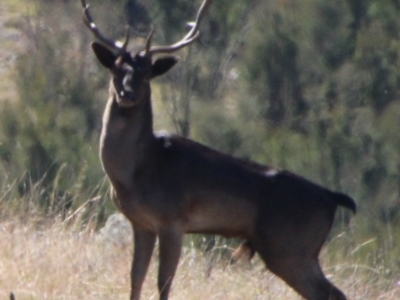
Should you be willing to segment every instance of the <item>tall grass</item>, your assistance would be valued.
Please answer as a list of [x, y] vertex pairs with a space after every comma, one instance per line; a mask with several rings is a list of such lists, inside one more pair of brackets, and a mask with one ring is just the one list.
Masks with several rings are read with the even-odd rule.
[[[132, 256], [132, 246], [122, 247], [100, 237], [96, 228], [96, 210], [90, 201], [64, 215], [44, 212], [39, 207], [35, 199], [40, 188], [40, 183], [21, 199], [15, 195], [12, 183], [1, 188], [0, 197], [0, 299], [7, 299], [11, 290], [15, 295], [17, 300], [30, 299], [128, 299], [130, 286], [129, 273]], [[172, 299], [299, 299], [298, 295], [273, 274], [267, 271], [257, 256], [251, 263], [244, 261], [232, 266], [219, 250], [205, 254], [188, 241], [183, 251], [171, 294]], [[375, 240], [356, 242], [357, 226], [351, 225], [345, 232], [336, 232], [324, 248], [321, 258], [324, 269], [329, 278], [347, 294], [350, 299], [400, 299], [400, 288], [398, 284], [400, 277], [399, 267], [391, 265], [388, 269], [389, 253], [385, 253], [383, 246], [379, 251], [372, 251], [367, 255], [362, 254]], [[157, 248], [144, 287], [142, 299], [159, 299], [156, 285], [157, 261]]]

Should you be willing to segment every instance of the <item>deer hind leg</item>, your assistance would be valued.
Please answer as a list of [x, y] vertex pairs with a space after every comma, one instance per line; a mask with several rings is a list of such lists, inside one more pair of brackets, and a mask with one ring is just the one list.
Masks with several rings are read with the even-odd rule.
[[142, 286], [145, 278], [154, 248], [156, 239], [156, 234], [148, 231], [137, 228], [134, 228], [134, 254], [131, 272], [131, 291], [130, 300], [139, 300]]
[[172, 283], [178, 264], [181, 252], [183, 233], [179, 229], [173, 228], [166, 228], [161, 230], [158, 235], [159, 237], [159, 263], [158, 284], [158, 288], [160, 295], [160, 300], [167, 300]]
[[300, 256], [285, 258], [275, 257], [271, 257], [271, 254], [268, 255], [260, 253], [268, 268], [270, 270], [282, 279], [297, 292], [306, 299], [311, 300], [347, 300], [346, 296], [330, 282], [326, 278], [323, 273], [317, 259], [310, 257], [298, 257]]

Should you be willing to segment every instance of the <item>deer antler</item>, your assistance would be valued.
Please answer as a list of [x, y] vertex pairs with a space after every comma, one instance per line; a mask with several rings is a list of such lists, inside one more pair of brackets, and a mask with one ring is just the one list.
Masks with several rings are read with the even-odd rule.
[[85, 0], [81, 0], [81, 1], [83, 8], [83, 22], [95, 36], [99, 41], [112, 50], [116, 50], [121, 53], [127, 52], [126, 51], [127, 47], [129, 43], [130, 34], [129, 27], [127, 25], [125, 39], [124, 43], [118, 42], [120, 41], [115, 41], [106, 37], [100, 32], [89, 12], [89, 5], [86, 4]]
[[[169, 53], [174, 52], [190, 44], [196, 40], [199, 35], [199, 28], [201, 21], [205, 15], [208, 10], [209, 6], [213, 3], [214, 0], [204, 0], [197, 14], [196, 21], [187, 35], [181, 40], [174, 44], [165, 46], [155, 46], [151, 47], [151, 41], [153, 34], [153, 28], [151, 31], [147, 39], [144, 54], [150, 56], [156, 53]], [[86, 4], [85, 0], [81, 0], [83, 8], [83, 22], [95, 36], [98, 40], [111, 50], [116, 50], [121, 53], [125, 53], [129, 42], [129, 26], [127, 26], [126, 33], [126, 37], [124, 43], [121, 43], [108, 38], [103, 35], [99, 30], [90, 14], [89, 9], [89, 5]]]
[[196, 17], [196, 21], [190, 32], [184, 37], [185, 40], [193, 38], [194, 36], [198, 34], [199, 30], [199, 26], [201, 21], [208, 10], [209, 6], [213, 3], [213, 0], [205, 0], [202, 4], [198, 12]]
[[174, 44], [165, 46], [157, 46], [151, 47], [152, 31], [147, 40], [146, 44], [145, 55], [151, 55], [157, 53], [169, 53], [174, 52], [192, 43], [199, 35], [199, 28], [201, 21], [205, 15], [210, 5], [212, 4], [213, 0], [204, 0], [197, 14], [196, 21], [191, 29], [187, 35], [181, 40]]

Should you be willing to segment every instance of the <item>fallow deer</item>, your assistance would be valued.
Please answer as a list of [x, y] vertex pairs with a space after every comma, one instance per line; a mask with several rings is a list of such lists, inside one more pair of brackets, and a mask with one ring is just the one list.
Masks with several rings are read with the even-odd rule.
[[98, 60], [111, 74], [109, 97], [103, 116], [103, 124], [100, 142], [100, 153], [102, 164], [112, 186], [112, 197], [117, 207], [131, 222], [134, 232], [134, 254], [131, 272], [131, 300], [138, 300], [151, 258], [157, 236], [159, 241], [159, 262], [158, 281], [159, 299], [167, 300], [181, 253], [183, 234], [188, 233], [206, 233], [241, 238], [246, 241], [242, 246], [258, 253], [268, 268], [306, 299], [346, 299], [345, 295], [324, 277], [318, 258], [321, 248], [330, 230], [337, 205], [343, 206], [355, 212], [356, 208], [354, 201], [346, 195], [326, 189], [286, 170], [280, 170], [223, 154], [199, 143], [173, 134], [158, 134], [153, 131], [153, 122], [150, 80], [167, 72], [176, 64], [177, 59], [169, 55], [152, 60], [154, 53], [171, 53], [191, 44], [198, 37], [200, 22], [213, 1], [205, 0], [199, 10], [195, 24], [190, 31], [181, 41], [169, 46], [151, 46], [152, 32], [148, 37], [144, 50], [132, 55], [128, 50], [129, 30], [123, 44], [103, 36], [95, 24], [83, 0], [83, 21], [99, 40], [91, 45]]

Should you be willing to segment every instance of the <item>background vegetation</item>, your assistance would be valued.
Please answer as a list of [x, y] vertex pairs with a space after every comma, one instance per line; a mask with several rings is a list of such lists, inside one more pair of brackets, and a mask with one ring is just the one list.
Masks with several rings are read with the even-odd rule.
[[[178, 53], [181, 62], [169, 73], [153, 83], [153, 92], [156, 127], [176, 132], [226, 152], [262, 163], [291, 170], [325, 186], [351, 195], [358, 204], [359, 212], [348, 227], [349, 214], [340, 210], [329, 248], [335, 250], [324, 255], [352, 255], [354, 264], [363, 264], [387, 280], [379, 287], [387, 291], [400, 276], [399, 214], [400, 204], [400, 3], [396, 0], [337, 0], [332, 2], [321, 0], [252, 0], [244, 1], [216, 0], [202, 26], [201, 41]], [[107, 97], [109, 74], [96, 63], [89, 47], [93, 38], [81, 22], [80, 0], [8, 0], [4, 2], [13, 14], [4, 25], [19, 32], [19, 38], [12, 43], [22, 45], [14, 52], [14, 45], [2, 42], [0, 52], [13, 49], [13, 65], [4, 82], [16, 87], [14, 93], [3, 93], [0, 108], [0, 221], [16, 218], [24, 222], [34, 215], [41, 220], [51, 217], [69, 221], [75, 217], [81, 226], [102, 224], [114, 207], [107, 197], [108, 184], [98, 158], [98, 141], [102, 111]], [[90, 0], [91, 11], [100, 29], [115, 38], [123, 37], [126, 22], [130, 24], [135, 38], [131, 45], [133, 51], [141, 48], [152, 24], [155, 29], [155, 43], [166, 44], [179, 40], [186, 33], [185, 23], [193, 19], [201, 1], [164, 0]]]

